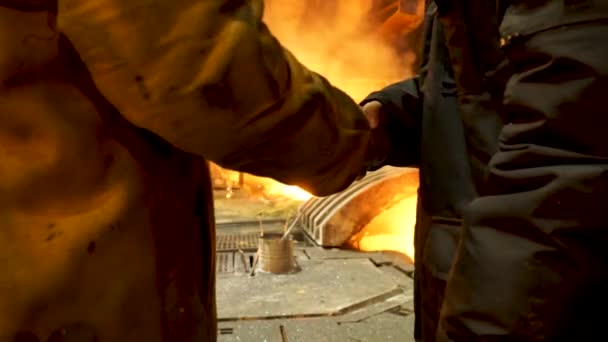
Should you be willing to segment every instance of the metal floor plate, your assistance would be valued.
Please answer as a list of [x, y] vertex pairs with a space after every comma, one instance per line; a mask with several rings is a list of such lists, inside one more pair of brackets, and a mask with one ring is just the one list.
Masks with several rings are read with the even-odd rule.
[[268, 319], [282, 317], [305, 317], [324, 316], [341, 314], [361, 305], [367, 305], [381, 298], [393, 297], [404, 291], [396, 282], [367, 259], [342, 259], [344, 260], [300, 261], [301, 272], [285, 275], [275, 275], [256, 273], [256, 277], [242, 276], [224, 277], [218, 278], [217, 291], [218, 319], [222, 321], [249, 319]]
[[[302, 271], [293, 274], [276, 276], [260, 273], [250, 278], [249, 272], [251, 261], [257, 248], [259, 222], [249, 222], [244, 224], [218, 225], [217, 236], [217, 281], [219, 321], [218, 326], [218, 342], [378, 342], [413, 342], [413, 282], [409, 272], [405, 272], [393, 258], [383, 253], [366, 253], [342, 250], [329, 250], [316, 247], [300, 229], [294, 235], [296, 257]], [[282, 232], [284, 223], [264, 224], [265, 232]], [[238, 253], [239, 248], [245, 253]]]

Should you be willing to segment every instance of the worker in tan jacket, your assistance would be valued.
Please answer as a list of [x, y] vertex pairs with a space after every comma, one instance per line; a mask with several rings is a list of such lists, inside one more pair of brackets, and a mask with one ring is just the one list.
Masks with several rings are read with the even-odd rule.
[[370, 126], [355, 102], [320, 76], [304, 68], [276, 41], [262, 22], [262, 0], [81, 0], [0, 0], [0, 269], [0, 342], [24, 341], [129, 342], [183, 342], [216, 340], [214, 289], [214, 232], [210, 185], [206, 159], [229, 168], [269, 177], [302, 187], [318, 195], [332, 194], [346, 187], [384, 154], [377, 144], [371, 144]]

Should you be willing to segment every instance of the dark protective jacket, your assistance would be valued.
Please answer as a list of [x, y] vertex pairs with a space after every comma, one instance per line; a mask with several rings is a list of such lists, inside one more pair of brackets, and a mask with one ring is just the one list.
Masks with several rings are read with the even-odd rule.
[[[497, 1], [479, 0], [437, 0], [439, 20], [443, 27], [456, 83], [456, 92], [463, 124], [475, 117], [501, 117], [504, 124], [498, 136], [498, 148], [488, 163], [487, 174], [476, 187], [480, 196], [464, 209], [464, 223], [446, 288], [437, 336], [438, 341], [474, 342], [479, 341], [595, 341], [604, 339], [604, 316], [601, 311], [608, 303], [608, 274], [606, 270], [608, 263], [608, 144], [608, 112], [603, 104], [608, 90], [608, 25], [608, 2], [585, 0]], [[417, 284], [424, 284], [431, 238], [426, 238], [422, 251], [422, 271], [417, 271]], [[440, 294], [419, 285], [423, 306], [442, 301]], [[451, 252], [448, 243], [440, 244], [441, 250]], [[468, 156], [476, 154], [469, 143]], [[425, 335], [424, 340], [433, 340], [433, 336]], [[423, 151], [420, 160], [427, 158]], [[429, 236], [433, 236], [432, 223]]]
[[275, 178], [323, 196], [343, 189], [365, 169], [370, 138], [368, 123], [355, 102], [318, 75], [307, 70], [279, 45], [262, 22], [262, 1], [186, 0], [0, 0], [0, 342], [28, 341], [129, 342], [213, 342], [216, 338], [213, 211], [206, 158], [226, 167]]
[[[597, 341], [605, 339], [605, 316], [601, 311], [608, 303], [608, 216], [605, 211], [608, 206], [608, 111], [605, 105], [608, 88], [608, 0], [549, 0], [537, 1], [437, 0], [440, 19], [444, 26], [460, 92], [461, 109], [466, 116], [477, 111], [465, 104], [473, 102], [485, 104], [503, 117], [505, 125], [500, 134], [499, 150], [491, 159], [483, 196], [473, 202], [467, 209], [464, 229], [446, 291], [439, 332], [439, 341]], [[488, 90], [496, 101], [484, 102], [479, 95]]]
[[432, 2], [427, 7], [423, 33], [425, 42], [422, 54], [422, 65], [417, 77], [390, 86], [380, 91], [370, 94], [362, 103], [377, 100], [383, 104], [382, 109], [389, 119], [388, 126], [392, 133], [393, 140], [396, 144], [395, 153], [386, 163], [419, 167], [420, 182], [415, 243], [415, 278], [416, 338], [429, 342], [434, 341], [446, 281], [461, 230], [464, 208], [478, 195], [478, 188], [483, 181], [489, 159], [496, 149], [498, 132], [501, 126], [500, 118], [493, 112], [476, 112], [475, 116], [464, 117], [458, 107], [457, 91], [441, 24], [436, 18], [436, 6]]

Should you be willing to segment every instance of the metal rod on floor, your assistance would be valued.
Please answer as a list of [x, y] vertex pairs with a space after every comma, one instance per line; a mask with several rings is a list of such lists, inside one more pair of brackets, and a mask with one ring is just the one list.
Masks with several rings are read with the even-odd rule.
[[287, 230], [286, 230], [281, 239], [282, 240], [284, 240], [291, 232], [295, 227], [297, 223], [300, 219], [303, 214], [302, 212], [299, 212], [294, 219]]
[[248, 265], [244, 251], [242, 249], [238, 249], [238, 253], [239, 253], [241, 260], [241, 262], [246, 271], [248, 266]]
[[259, 257], [259, 249], [256, 253], [249, 275], [250, 276], [254, 276], [258, 261]]
[[281, 333], [282, 342], [288, 342], [288, 339], [286, 330], [284, 325], [280, 325], [280, 335]]
[[263, 225], [262, 216], [263, 215], [259, 214], [257, 216], [259, 224], [260, 232], [260, 237], [264, 237], [264, 229]]

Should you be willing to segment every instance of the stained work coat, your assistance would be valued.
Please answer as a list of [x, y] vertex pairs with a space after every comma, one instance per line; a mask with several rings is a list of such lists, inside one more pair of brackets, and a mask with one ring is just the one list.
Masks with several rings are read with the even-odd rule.
[[214, 294], [214, 231], [209, 179], [205, 158], [234, 169], [258, 174], [301, 186], [321, 196], [339, 191], [365, 170], [370, 136], [368, 125], [355, 103], [320, 77], [304, 68], [275, 40], [261, 22], [262, 1], [137, 0], [43, 1], [1, 0], [0, 5], [0, 225], [0, 341], [157, 342], [215, 341], [216, 329]]

